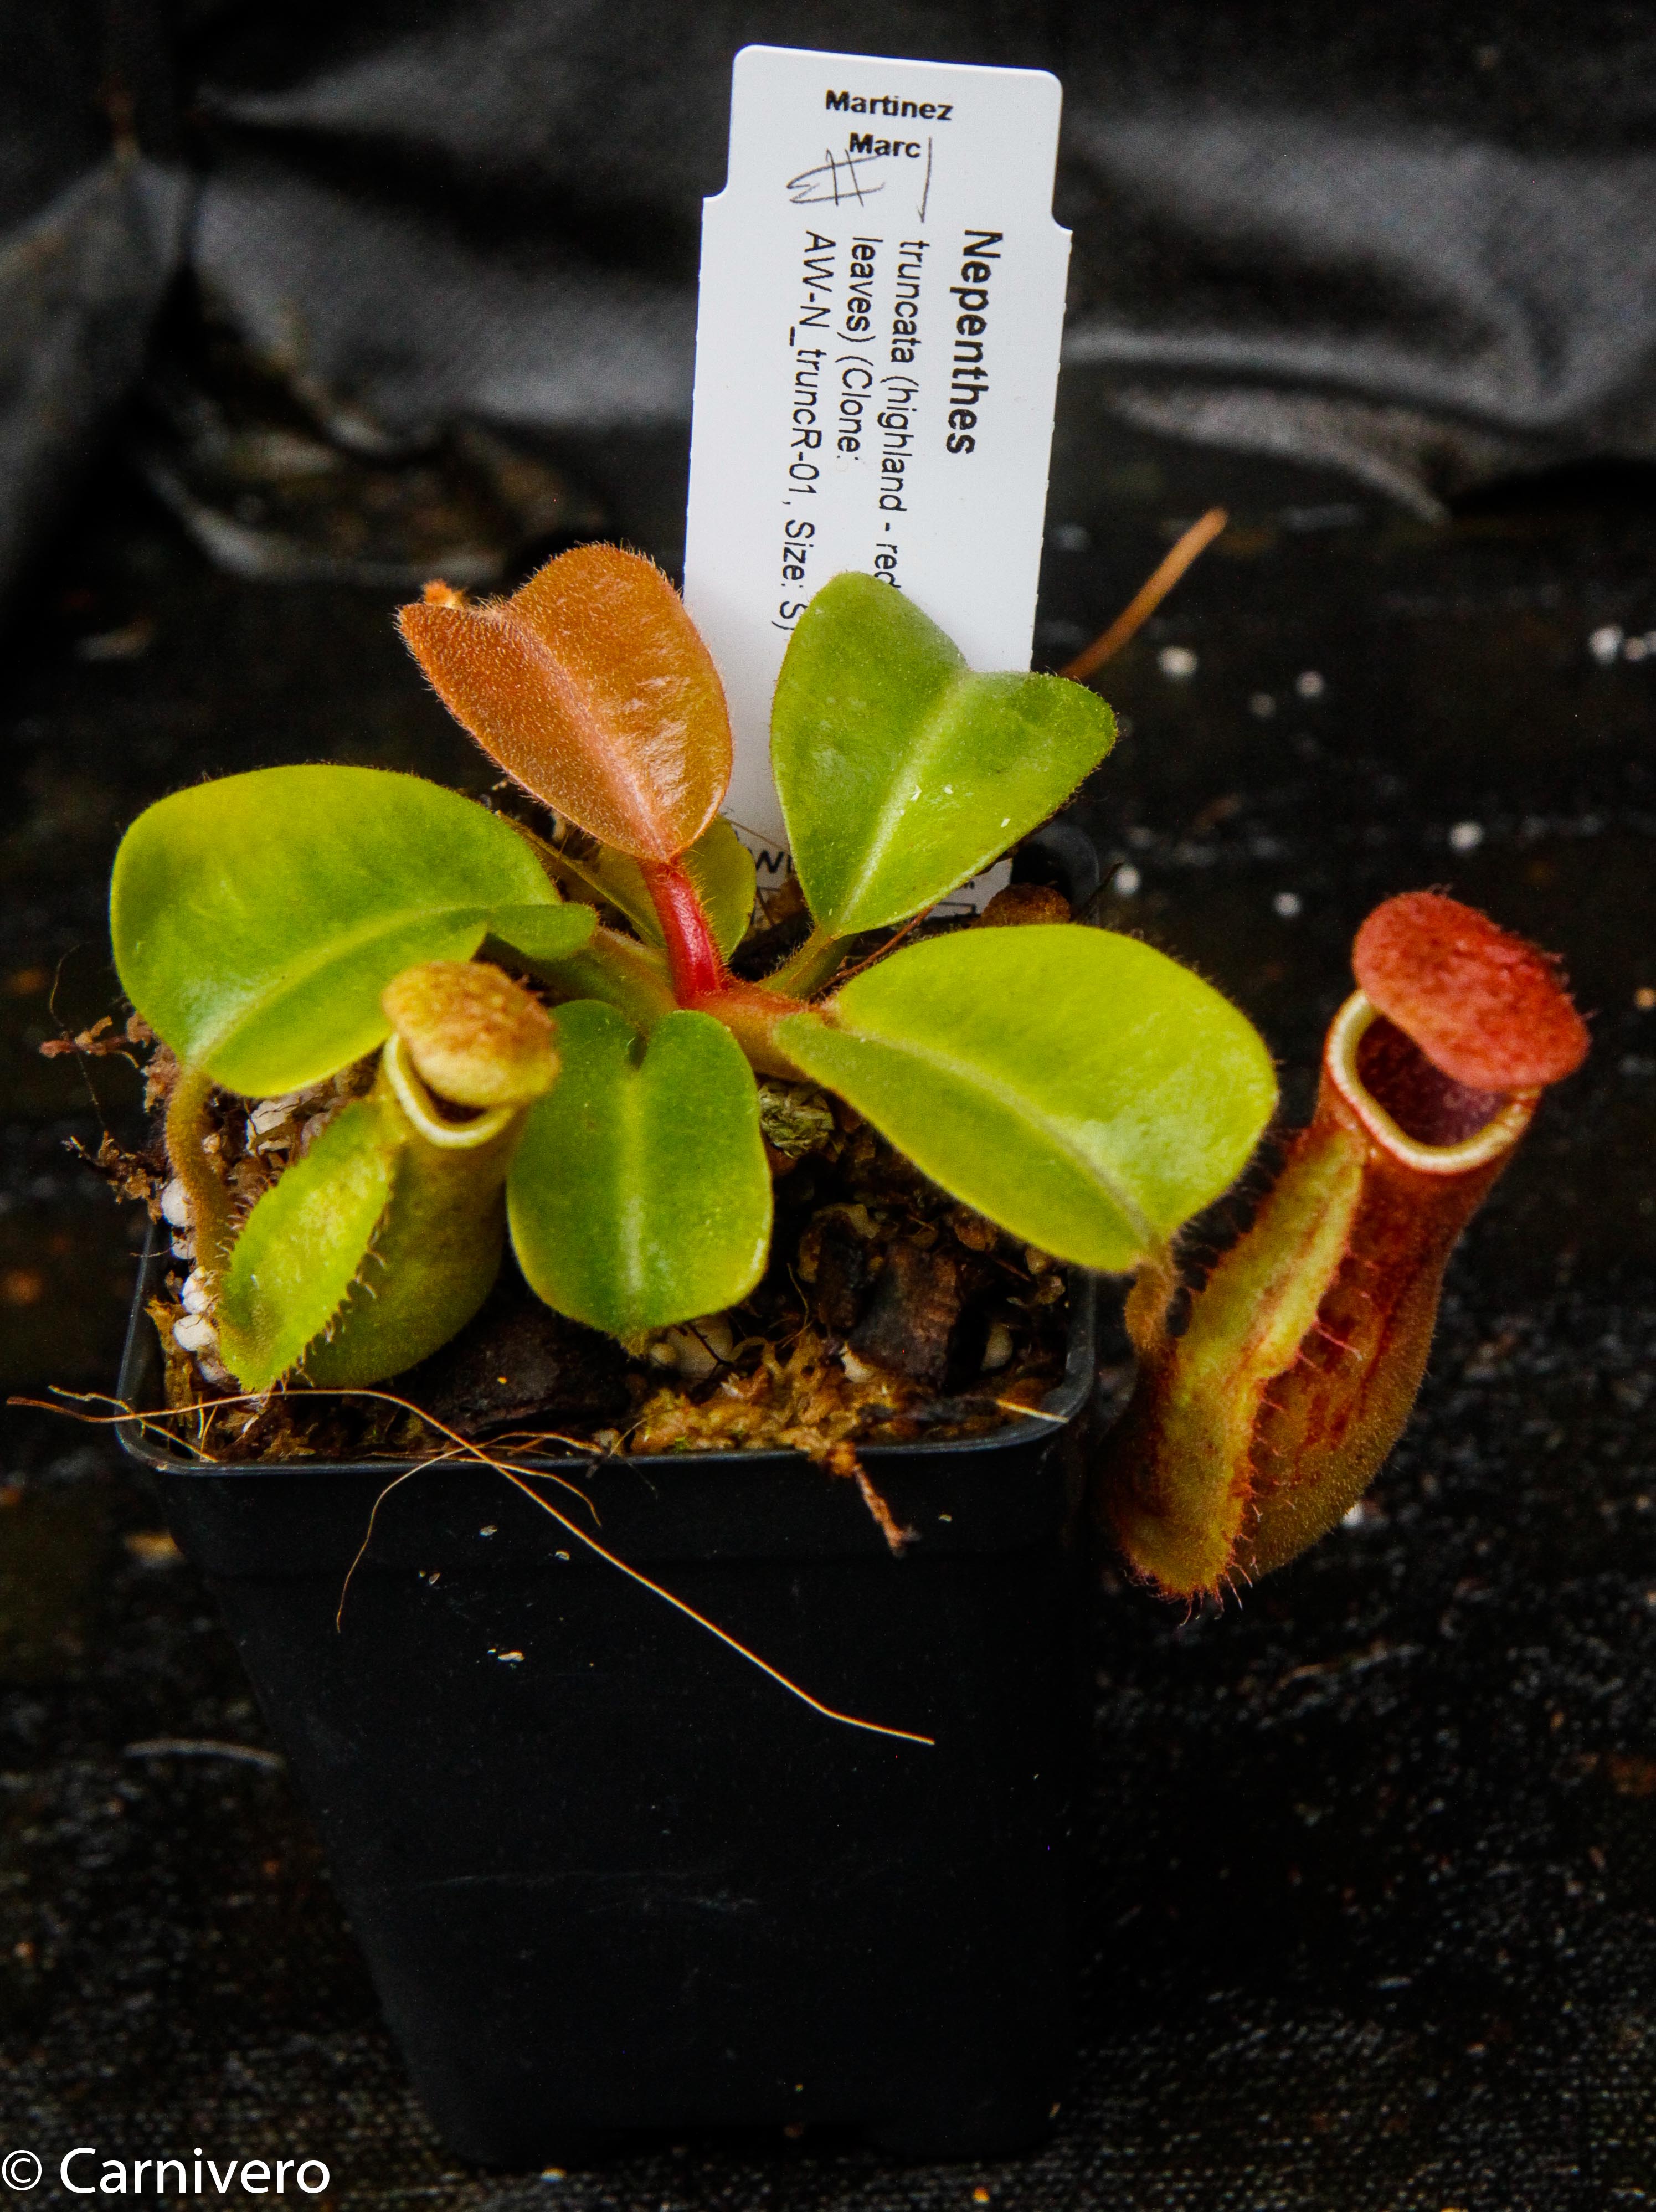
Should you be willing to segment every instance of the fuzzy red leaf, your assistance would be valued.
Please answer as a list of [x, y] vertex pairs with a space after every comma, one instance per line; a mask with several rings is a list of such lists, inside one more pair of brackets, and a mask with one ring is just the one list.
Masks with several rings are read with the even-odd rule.
[[596, 544], [568, 552], [547, 564], [508, 599], [472, 605], [444, 586], [428, 586], [426, 599], [399, 610], [401, 633], [446, 706], [509, 775], [551, 807], [606, 844], [643, 861], [667, 862], [691, 846], [714, 817], [730, 779], [731, 738], [722, 687], [710, 657], [667, 578], [645, 557]]

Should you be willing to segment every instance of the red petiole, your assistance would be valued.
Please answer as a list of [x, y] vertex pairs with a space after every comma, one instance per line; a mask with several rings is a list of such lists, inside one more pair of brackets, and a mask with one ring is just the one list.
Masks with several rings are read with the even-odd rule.
[[802, 1000], [732, 977], [723, 963], [697, 890], [679, 860], [664, 863], [640, 863], [666, 937], [674, 999], [680, 1008], [708, 1013], [721, 1022], [735, 1036], [759, 1073], [792, 1077], [798, 1072], [774, 1044], [771, 1035], [778, 1021], [801, 1009]]
[[730, 981], [699, 898], [680, 859], [662, 862], [641, 861], [642, 872], [664, 931], [675, 998], [682, 1006], [726, 989]]

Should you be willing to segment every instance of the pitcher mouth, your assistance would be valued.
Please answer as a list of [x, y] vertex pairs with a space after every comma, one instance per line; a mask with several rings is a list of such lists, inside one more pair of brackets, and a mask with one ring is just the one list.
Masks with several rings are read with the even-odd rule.
[[447, 1117], [412, 1066], [401, 1038], [394, 1030], [383, 1048], [382, 1063], [388, 1083], [410, 1121], [426, 1141], [439, 1149], [452, 1151], [475, 1150], [496, 1139], [523, 1109], [518, 1103], [499, 1106], [486, 1110], [454, 1109], [455, 1118]]
[[1519, 1139], [1532, 1117], [1541, 1090], [1479, 1091], [1458, 1082], [1443, 1071], [1359, 988], [1345, 1001], [1330, 1027], [1324, 1051], [1324, 1068], [1335, 1088], [1376, 1144], [1397, 1162], [1422, 1174], [1456, 1176], [1499, 1158]]

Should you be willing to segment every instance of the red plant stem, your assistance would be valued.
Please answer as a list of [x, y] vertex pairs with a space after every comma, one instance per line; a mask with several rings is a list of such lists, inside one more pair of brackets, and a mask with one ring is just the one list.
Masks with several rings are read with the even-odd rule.
[[693, 1004], [692, 1010], [709, 1013], [729, 1030], [758, 1073], [792, 1080], [802, 1079], [801, 1072], [775, 1042], [777, 1024], [804, 1009], [805, 1001], [773, 993], [766, 988], [728, 978], [723, 988]]
[[641, 861], [641, 867], [664, 931], [675, 998], [682, 1007], [725, 989], [729, 979], [699, 898], [680, 859], [663, 862]]

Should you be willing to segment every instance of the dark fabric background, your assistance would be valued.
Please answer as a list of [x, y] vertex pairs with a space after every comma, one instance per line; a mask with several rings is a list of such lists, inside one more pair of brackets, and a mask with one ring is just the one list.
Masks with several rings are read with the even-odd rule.
[[628, 441], [680, 471], [691, 386], [699, 199], [722, 183], [730, 56], [753, 40], [1050, 67], [1066, 86], [1057, 213], [1075, 232], [1062, 410], [1342, 467], [1422, 512], [1493, 476], [1586, 456], [1656, 458], [1656, 15], [1645, 5], [1507, 5], [1085, 4], [1085, 0], [823, 0], [806, 15], [774, 0], [339, 0], [268, 9], [228, 0], [9, 0], [0, 104], [0, 575], [14, 573], [133, 384], [170, 285], [182, 320], [226, 331], [337, 445], [380, 455], [419, 450], [458, 422], [547, 438], [578, 472], [624, 483]]

